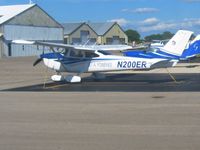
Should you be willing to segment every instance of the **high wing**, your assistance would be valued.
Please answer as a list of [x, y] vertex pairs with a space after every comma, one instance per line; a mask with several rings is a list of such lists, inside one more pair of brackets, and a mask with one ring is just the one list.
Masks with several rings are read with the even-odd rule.
[[75, 46], [73, 45], [64, 44], [60, 43], [45, 42], [38, 41], [34, 41], [22, 40], [14, 40], [11, 42], [15, 44], [30, 45], [35, 45], [44, 46], [51, 47], [55, 48], [53, 47], [60, 48], [74, 48], [75, 50]]
[[35, 45], [46, 46], [52, 48], [69, 48], [86, 51], [94, 51], [98, 50], [109, 51], [122, 51], [130, 49], [132, 49], [132, 47], [127, 45], [73, 45], [58, 43], [47, 42], [35, 41], [19, 40], [13, 40], [12, 43], [16, 44], [31, 45]]
[[88, 45], [80, 46], [82, 45], [78, 46], [75, 46], [75, 49], [84, 49], [88, 50], [86, 49], [97, 50], [112, 51], [121, 51], [128, 50], [134, 48], [132, 46], [124, 45]]

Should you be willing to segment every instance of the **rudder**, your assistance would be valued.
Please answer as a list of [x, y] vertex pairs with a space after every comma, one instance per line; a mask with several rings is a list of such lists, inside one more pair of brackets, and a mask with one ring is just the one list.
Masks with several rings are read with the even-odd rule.
[[179, 30], [169, 41], [161, 50], [162, 51], [173, 55], [180, 56], [181, 56], [187, 45], [191, 36], [193, 33], [193, 32], [185, 30]]

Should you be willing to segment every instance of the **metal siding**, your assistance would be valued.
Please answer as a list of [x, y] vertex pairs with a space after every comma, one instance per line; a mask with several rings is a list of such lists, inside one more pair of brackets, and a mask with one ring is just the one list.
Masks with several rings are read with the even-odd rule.
[[[15, 15], [15, 17], [8, 21], [7, 24], [21, 25], [32, 26], [53, 27], [60, 27], [61, 29], [61, 25], [57, 22], [44, 11], [39, 7], [36, 4], [35, 6], [30, 8], [28, 6], [25, 12], [24, 10], [21, 14], [17, 15]], [[16, 9], [14, 5], [13, 7], [15, 8]]]
[[[10, 41], [18, 39], [31, 40], [39, 40], [52, 42], [56, 42], [63, 43], [63, 29], [61, 28], [56, 28], [38, 27], [27, 26], [11, 25], [5, 25], [4, 28], [4, 37], [7, 43], [12, 42]], [[33, 45], [20, 45], [12, 44], [11, 47], [11, 52], [13, 57], [24, 56], [32, 56], [39, 55], [41, 54], [43, 50], [40, 49], [42, 49], [41, 46], [39, 51], [37, 48], [37, 46]], [[8, 55], [8, 46], [5, 45], [4, 48], [4, 52], [7, 57]]]
[[3, 57], [6, 56], [8, 56], [8, 46], [6, 42], [5, 41], [4, 39], [2, 43], [4, 44], [2, 44], [3, 50]]
[[[0, 58], [4, 57], [3, 56], [3, 49], [4, 51], [3, 46], [3, 37], [1, 37], [0, 40]], [[0, 33], [3, 34], [3, 28], [4, 27], [0, 26]]]
[[39, 55], [43, 53], [43, 48], [44, 50], [45, 53], [50, 51], [46, 49], [48, 48], [46, 48], [40, 47], [38, 50], [37, 46], [33, 45], [22, 45], [12, 44], [11, 46], [12, 52], [11, 50], [12, 56], [16, 57], [23, 56], [35, 56]]
[[61, 25], [64, 27], [64, 35], [68, 35], [75, 31], [76, 29], [77, 31], [77, 28], [81, 26], [83, 23], [65, 23]]
[[0, 58], [4, 57], [3, 56], [3, 42], [1, 38], [0, 39]]
[[4, 38], [7, 40], [26, 39], [24, 40], [50, 40], [63, 41], [63, 29], [61, 28], [57, 28], [39, 27], [28, 26], [10, 25], [5, 25], [4, 28]]

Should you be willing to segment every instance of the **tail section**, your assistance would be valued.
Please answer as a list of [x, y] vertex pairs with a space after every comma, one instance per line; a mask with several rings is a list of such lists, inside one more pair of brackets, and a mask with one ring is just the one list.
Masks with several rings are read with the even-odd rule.
[[162, 49], [161, 47], [161, 51], [177, 56], [181, 56], [187, 45], [191, 36], [193, 33], [193, 32], [185, 30], [179, 30]]
[[188, 47], [183, 53], [181, 57], [181, 59], [185, 60], [186, 59], [190, 58], [195, 57], [195, 56], [200, 54], [200, 35], [197, 35], [195, 39], [190, 43]]
[[200, 35], [197, 35], [193, 41], [192, 40], [190, 44], [192, 44], [196, 42], [196, 41], [200, 41]]

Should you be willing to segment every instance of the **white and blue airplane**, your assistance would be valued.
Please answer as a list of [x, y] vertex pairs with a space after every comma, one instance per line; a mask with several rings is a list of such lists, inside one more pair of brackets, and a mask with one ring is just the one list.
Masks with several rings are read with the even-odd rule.
[[[66, 81], [72, 83], [81, 82], [80, 74], [89, 72], [94, 74], [93, 75], [98, 78], [98, 73], [103, 72], [115, 71], [134, 70], [148, 70], [156, 68], [166, 68], [175, 66], [179, 60], [178, 59], [158, 58], [150, 58], [132, 57], [113, 55], [106, 51], [111, 51], [115, 50], [120, 51], [126, 50], [132, 48], [132, 47], [124, 45], [122, 46], [115, 46], [117, 45], [111, 46], [106, 45], [100, 46], [81, 46], [53, 43], [34, 41], [15, 40], [13, 43], [18, 44], [32, 44], [45, 46], [49, 47], [53, 52], [51, 53], [41, 54], [39, 59], [33, 64], [36, 65], [43, 60], [44, 64], [49, 68], [56, 71], [58, 73], [50, 78], [54, 81]], [[177, 31], [177, 33], [163, 49], [163, 50], [178, 53], [182, 53], [186, 46], [193, 32], [184, 30]], [[62, 72], [74, 73], [74, 75], [69, 75], [65, 76], [61, 75]], [[62, 48], [64, 52], [58, 52], [54, 50], [56, 48]]]
[[[161, 47], [162, 46], [158, 46], [150, 48], [150, 50], [146, 51], [136, 50], [132, 50], [124, 52], [123, 51], [124, 56], [134, 57], [141, 58], [159, 58], [174, 59], [183, 60], [187, 60], [191, 58], [195, 57], [200, 54], [200, 35], [197, 35], [195, 39], [187, 44], [187, 45], [182, 53], [181, 54], [181, 50], [178, 54], [176, 51], [168, 51], [164, 50], [166, 49], [164, 45]], [[171, 40], [172, 42], [174, 41], [172, 40]], [[166, 47], [168, 46], [167, 44]]]

